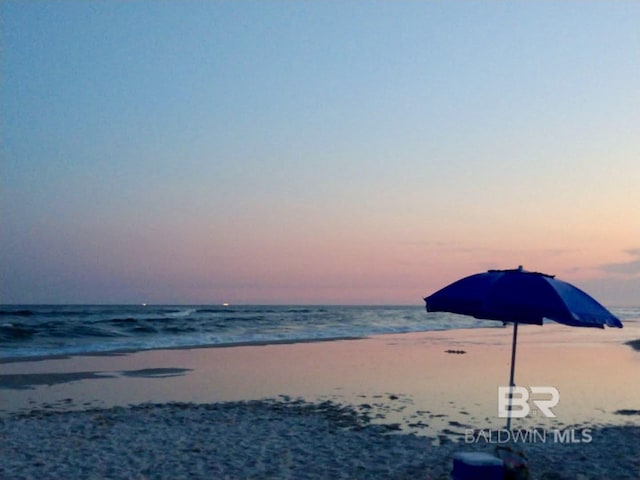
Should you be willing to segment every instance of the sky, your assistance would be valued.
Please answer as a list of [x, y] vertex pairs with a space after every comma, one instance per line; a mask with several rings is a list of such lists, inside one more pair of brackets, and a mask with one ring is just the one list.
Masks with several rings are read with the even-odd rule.
[[640, 304], [640, 1], [572, 1], [239, 1], [0, 1], [0, 303], [63, 303], [423, 304], [422, 298], [461, 277], [493, 268], [523, 268], [553, 274], [580, 287], [609, 307]]

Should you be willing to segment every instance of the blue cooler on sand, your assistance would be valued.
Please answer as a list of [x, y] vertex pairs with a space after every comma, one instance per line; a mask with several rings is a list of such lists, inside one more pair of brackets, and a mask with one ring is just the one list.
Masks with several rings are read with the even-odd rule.
[[476, 452], [459, 452], [454, 454], [453, 459], [453, 463], [452, 480], [503, 480], [504, 476], [504, 470], [503, 461], [499, 458], [488, 453]]

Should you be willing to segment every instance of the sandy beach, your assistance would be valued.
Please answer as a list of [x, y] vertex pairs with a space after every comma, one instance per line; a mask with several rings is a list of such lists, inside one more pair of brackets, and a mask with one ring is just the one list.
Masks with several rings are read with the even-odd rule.
[[[0, 365], [1, 436], [0, 475], [6, 479], [42, 478], [449, 478], [455, 451], [492, 451], [503, 441], [504, 419], [497, 417], [497, 386], [507, 384], [511, 329], [493, 328], [376, 336], [358, 340], [217, 348], [178, 349], [7, 362]], [[524, 434], [508, 444], [526, 453], [533, 479], [635, 479], [640, 469], [640, 352], [629, 343], [640, 338], [636, 324], [621, 330], [576, 329], [555, 325], [524, 327], [519, 338], [516, 378], [517, 385], [552, 385], [560, 392], [560, 403], [553, 409], [556, 419], [536, 415], [514, 420], [513, 427]]]

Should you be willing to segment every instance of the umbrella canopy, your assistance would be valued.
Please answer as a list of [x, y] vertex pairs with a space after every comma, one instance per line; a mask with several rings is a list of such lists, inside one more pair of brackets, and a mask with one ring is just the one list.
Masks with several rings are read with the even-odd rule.
[[604, 328], [604, 324], [611, 327], [623, 327], [622, 323], [604, 307], [589, 295], [571, 284], [558, 280], [554, 276], [536, 272], [528, 272], [520, 268], [509, 270], [493, 270], [463, 278], [425, 298], [427, 311], [434, 312], [441, 311], [473, 316], [474, 318], [542, 325], [544, 318], [568, 325], [575, 326]]
[[[514, 323], [511, 366], [509, 386], [513, 388], [516, 353], [517, 329], [519, 323], [542, 325], [544, 318], [572, 326], [593, 327], [604, 328], [604, 325], [622, 328], [622, 323], [604, 307], [589, 295], [571, 284], [558, 280], [554, 276], [536, 272], [524, 271], [521, 265], [518, 269], [506, 270], [491, 270], [487, 272], [468, 276], [445, 287], [425, 298], [427, 312], [447, 312], [471, 316], [481, 319], [495, 320]], [[507, 418], [507, 429], [510, 429], [510, 414]]]

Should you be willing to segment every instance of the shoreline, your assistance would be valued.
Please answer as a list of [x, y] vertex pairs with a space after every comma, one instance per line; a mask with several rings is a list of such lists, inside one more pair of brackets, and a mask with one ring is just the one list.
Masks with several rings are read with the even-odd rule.
[[[78, 357], [117, 357], [140, 353], [159, 351], [213, 349], [244, 347], [263, 347], [275, 345], [289, 345], [330, 342], [364, 340], [371, 337], [350, 337], [348, 338], [330, 338], [318, 340], [311, 340], [291, 341], [287, 340], [259, 342], [255, 343], [243, 342], [233, 344], [217, 345], [203, 345], [184, 347], [175, 347], [140, 350], [122, 350], [106, 352], [96, 352], [68, 355], [54, 355], [48, 356], [0, 359], [0, 365], [5, 364], [44, 362], [55, 360], [71, 360]], [[40, 374], [36, 373], [12, 374], [0, 374], [0, 389], [19, 389], [28, 388], [39, 385], [52, 385], [89, 379], [112, 378], [113, 375], [104, 374], [98, 371], [84, 371], [82, 372]], [[186, 373], [191, 369], [154, 368], [137, 371], [121, 371], [120, 374], [124, 375], [154, 378], [170, 375], [178, 375]], [[622, 344], [640, 352], [640, 339], [623, 342]], [[449, 349], [444, 353], [459, 354], [465, 354], [466, 351]]]
[[[449, 478], [453, 451], [493, 451], [496, 445], [482, 441], [465, 443], [465, 433], [502, 429], [505, 421], [497, 416], [496, 390], [508, 379], [511, 343], [511, 329], [484, 328], [373, 336], [361, 339], [205, 348], [182, 348], [140, 351], [120, 354], [71, 356], [0, 364], [0, 425], [3, 441], [0, 468], [3, 478], [149, 477], [162, 478], [152, 467], [166, 461], [165, 477], [294, 478]], [[523, 328], [518, 340], [517, 385], [553, 385], [559, 389], [562, 401], [553, 409], [558, 418], [531, 417], [514, 420], [513, 428], [525, 431], [537, 428], [561, 431], [566, 443], [528, 443], [522, 446], [530, 456], [532, 479], [555, 475], [559, 479], [634, 478], [640, 456], [640, 414], [637, 401], [640, 373], [639, 351], [625, 344], [639, 339], [637, 329], [581, 330], [552, 326]], [[571, 431], [578, 440], [586, 429], [593, 442], [572, 443]], [[609, 455], [614, 445], [617, 457]]]
[[345, 337], [335, 337], [308, 339], [274, 339], [274, 340], [234, 342], [221, 344], [207, 344], [176, 346], [167, 346], [142, 349], [127, 348], [102, 351], [97, 351], [63, 354], [46, 355], [40, 356], [8, 357], [0, 357], [0, 365], [9, 363], [32, 362], [70, 359], [76, 357], [99, 357], [120, 356], [144, 352], [163, 350], [179, 350], [202, 349], [225, 348], [278, 345], [283, 345], [330, 342], [346, 340], [362, 340], [370, 337], [360, 336], [349, 336]]
[[[246, 341], [225, 343], [167, 346], [148, 348], [127, 348], [99, 351], [93, 351], [63, 354], [57, 354], [37, 356], [28, 356], [6, 357], [0, 356], [0, 365], [6, 364], [28, 362], [41, 362], [52, 360], [64, 360], [79, 357], [100, 357], [121, 356], [145, 352], [168, 350], [181, 350], [226, 348], [280, 345], [306, 344], [332, 342], [362, 340], [378, 337], [382, 337], [398, 335], [404, 335], [427, 334], [441, 332], [462, 332], [489, 329], [502, 329], [502, 327], [492, 326], [483, 327], [465, 328], [445, 330], [432, 330], [413, 332], [375, 334], [367, 336], [354, 336], [300, 339], [277, 339], [257, 341]], [[640, 338], [620, 342], [640, 352]]]
[[[509, 329], [474, 328], [302, 342], [280, 341], [254, 344], [202, 346], [15, 359], [0, 364], [0, 415], [70, 398], [76, 403], [92, 402], [106, 406], [161, 401], [192, 401], [211, 402], [276, 397], [280, 394], [311, 399], [334, 395], [343, 396], [352, 402], [360, 394], [395, 392], [417, 398], [423, 403], [432, 395], [438, 396], [439, 404], [445, 403], [445, 393], [458, 398], [461, 394], [478, 396], [479, 401], [466, 407], [475, 410], [478, 418], [493, 412], [479, 412], [476, 403], [495, 405], [495, 388], [507, 379], [511, 337]], [[620, 385], [638, 383], [634, 372], [640, 373], [637, 356], [640, 329], [591, 330], [549, 325], [525, 327], [518, 343], [518, 363], [515, 380], [522, 385], [554, 385], [576, 390], [576, 401], [582, 392], [590, 394], [592, 379], [585, 374], [577, 378], [570, 364], [577, 362], [592, 366], [593, 375], [604, 382], [601, 389], [620, 390]], [[621, 399], [612, 410], [633, 410], [638, 407]], [[630, 361], [628, 374], [611, 374]], [[597, 360], [594, 356], [610, 357], [608, 364]], [[457, 378], [464, 383], [460, 387], [451, 382]], [[568, 363], [567, 369], [558, 370], [558, 364]], [[599, 402], [594, 402], [594, 409], [603, 410]], [[602, 406], [613, 402], [602, 398]]]

